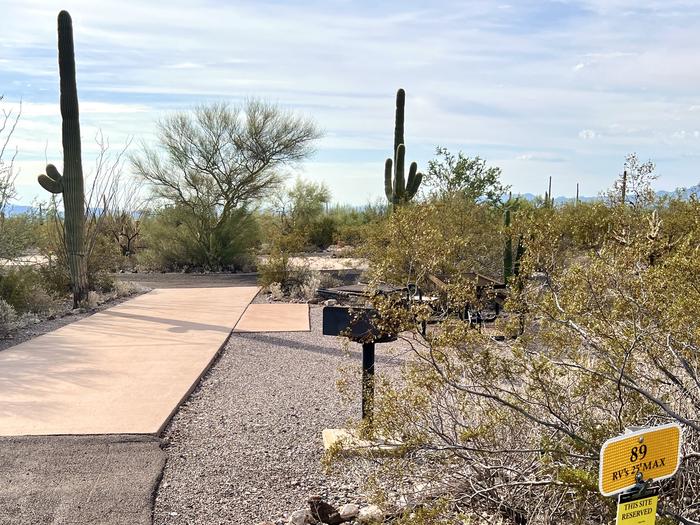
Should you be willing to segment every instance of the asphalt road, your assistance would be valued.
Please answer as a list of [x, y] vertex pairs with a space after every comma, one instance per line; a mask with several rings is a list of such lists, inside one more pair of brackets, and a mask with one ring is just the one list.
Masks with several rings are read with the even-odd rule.
[[0, 438], [0, 525], [61, 525], [65, 524], [150, 525], [154, 496], [161, 477], [166, 457], [158, 438], [139, 436], [64, 436]]

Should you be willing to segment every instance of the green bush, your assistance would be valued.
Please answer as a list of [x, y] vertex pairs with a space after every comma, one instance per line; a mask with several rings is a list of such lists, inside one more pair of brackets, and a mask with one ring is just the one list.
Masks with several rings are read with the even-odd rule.
[[37, 248], [41, 234], [41, 219], [31, 214], [28, 213], [5, 217], [0, 216], [0, 258], [9, 259], [13, 259], [19, 256], [24, 255], [31, 250]]
[[309, 236], [309, 240], [311, 244], [318, 248], [324, 249], [333, 244], [336, 231], [336, 226], [334, 218], [329, 216], [324, 216], [312, 223], [310, 227]]
[[255, 218], [245, 210], [234, 211], [231, 218], [206, 238], [197, 232], [201, 230], [196, 223], [197, 218], [184, 207], [166, 207], [154, 213], [142, 225], [144, 248], [136, 257], [139, 263], [148, 269], [162, 271], [176, 271], [196, 269], [221, 270], [240, 270], [250, 266], [250, 250], [258, 243], [259, 229]]
[[61, 265], [54, 261], [53, 261], [48, 264], [43, 265], [37, 269], [41, 276], [43, 285], [48, 292], [57, 296], [63, 296], [70, 292], [71, 285], [67, 266]]
[[49, 293], [44, 286], [44, 280], [41, 273], [33, 268], [27, 267], [11, 268], [5, 271], [0, 274], [0, 299], [2, 299], [14, 308], [17, 312], [22, 313], [29, 312], [36, 313], [48, 311], [54, 302], [53, 298]]
[[374, 229], [380, 228], [380, 224], [384, 221], [387, 216], [387, 208], [385, 204], [369, 204], [361, 208], [357, 208], [349, 206], [336, 206], [329, 211], [327, 215], [333, 218], [335, 225], [335, 229], [333, 242], [340, 245], [359, 246], [365, 242], [371, 234]]
[[319, 285], [319, 277], [318, 272], [314, 272], [305, 267], [292, 264], [287, 253], [277, 251], [271, 254], [266, 261], [258, 266], [259, 278], [259, 284], [272, 292], [278, 291], [280, 295], [301, 299], [311, 299]]
[[14, 308], [8, 303], [2, 299], [0, 299], [0, 338], [5, 338], [14, 329], [17, 318]]

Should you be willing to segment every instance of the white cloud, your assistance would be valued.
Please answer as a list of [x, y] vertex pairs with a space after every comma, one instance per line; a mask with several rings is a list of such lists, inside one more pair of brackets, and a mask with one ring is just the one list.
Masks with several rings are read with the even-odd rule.
[[[406, 136], [409, 157], [424, 166], [438, 143], [504, 163], [504, 175], [522, 192], [541, 177], [534, 165], [543, 148], [556, 152], [549, 158], [566, 159], [569, 176], [589, 179], [590, 187], [607, 187], [606, 172], [616, 172], [626, 152], [676, 159], [662, 171], [687, 185], [695, 182], [689, 155], [696, 143], [672, 136], [680, 130], [699, 130], [696, 87], [700, 82], [700, 37], [695, 28], [700, 6], [687, 0], [581, 0], [548, 5], [541, 2], [510, 3], [506, 9], [485, 0], [458, 2], [440, 0], [432, 6], [388, 2], [366, 7], [343, 1], [312, 4], [262, 1], [206, 2], [175, 0], [168, 7], [132, 0], [64, 0], [74, 19], [83, 133], [88, 142], [97, 127], [116, 142], [126, 137], [149, 138], [161, 113], [214, 99], [239, 100], [250, 95], [262, 96], [315, 117], [328, 134], [319, 144], [319, 159], [336, 159], [322, 167], [337, 200], [360, 200], [360, 187], [346, 182], [349, 172], [365, 181], [379, 197], [383, 190], [376, 178], [391, 147], [395, 89], [407, 89]], [[24, 99], [27, 108], [17, 138], [27, 150], [20, 153], [24, 159], [44, 158], [43, 145], [49, 143], [49, 156], [56, 158], [60, 149], [55, 43], [55, 6], [42, 0], [6, 0], [3, 5], [2, 76], [8, 100]], [[516, 158], [531, 155], [529, 163]]]

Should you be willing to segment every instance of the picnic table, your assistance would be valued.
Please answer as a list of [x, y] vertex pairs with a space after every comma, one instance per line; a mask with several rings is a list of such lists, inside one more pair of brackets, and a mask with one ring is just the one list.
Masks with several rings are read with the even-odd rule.
[[[506, 284], [484, 275], [477, 272], [468, 272], [459, 276], [464, 280], [471, 280], [475, 283], [477, 301], [484, 299], [489, 291], [493, 293], [491, 300], [493, 311], [492, 315], [487, 315], [485, 311], [473, 308], [473, 305], [468, 302], [463, 305], [456, 313], [462, 319], [480, 323], [493, 321], [498, 316], [503, 305], [507, 297]], [[434, 288], [438, 299], [433, 303], [438, 310], [441, 306], [443, 317], [449, 313], [449, 309], [446, 305], [449, 286], [445, 281], [447, 276], [438, 276], [430, 274], [428, 277]]]
[[376, 286], [371, 286], [367, 283], [357, 283], [359, 284], [341, 286], [328, 288], [318, 288], [317, 293], [322, 297], [327, 298], [367, 298], [374, 294], [391, 295], [401, 293], [409, 293], [409, 287], [405, 286], [398, 286], [382, 283]]

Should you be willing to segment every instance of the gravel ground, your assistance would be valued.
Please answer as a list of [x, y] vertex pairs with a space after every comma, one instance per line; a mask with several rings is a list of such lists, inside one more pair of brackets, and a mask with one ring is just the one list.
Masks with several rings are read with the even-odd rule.
[[[353, 343], [346, 352], [338, 338], [321, 336], [321, 307], [313, 306], [311, 312], [312, 332], [294, 333], [233, 334], [221, 356], [197, 389], [171, 422], [164, 435], [168, 459], [155, 504], [154, 521], [155, 525], [202, 524], [238, 524], [253, 525], [265, 520], [280, 521], [285, 514], [304, 507], [309, 496], [315, 493], [338, 505], [364, 502], [355, 478], [338, 474], [326, 475], [321, 464], [323, 447], [321, 435], [322, 429], [343, 427], [350, 418], [359, 417], [359, 384], [357, 399], [349, 406], [342, 402], [336, 387], [340, 366], [360, 366], [361, 349]], [[377, 371], [395, 370], [401, 360], [393, 344], [377, 346]]]

